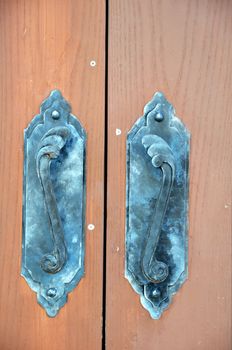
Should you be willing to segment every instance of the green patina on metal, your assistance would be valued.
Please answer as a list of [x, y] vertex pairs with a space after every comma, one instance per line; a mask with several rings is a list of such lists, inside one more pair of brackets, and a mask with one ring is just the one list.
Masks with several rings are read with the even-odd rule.
[[58, 90], [54, 90], [46, 100], [42, 103], [39, 115], [35, 116], [24, 133], [24, 179], [23, 202], [23, 220], [22, 275], [30, 286], [37, 294], [38, 303], [44, 308], [49, 316], [54, 317], [67, 300], [67, 294], [77, 285], [84, 273], [84, 259], [85, 249], [84, 232], [85, 210], [85, 156], [86, 134], [78, 120], [72, 115], [70, 106]]
[[137, 121], [128, 134], [127, 141], [127, 204], [126, 227], [126, 277], [136, 292], [140, 295], [142, 304], [149, 312], [152, 318], [158, 319], [171, 302], [172, 296], [176, 293], [187, 277], [188, 255], [188, 172], [189, 156], [189, 133], [183, 124], [175, 115], [173, 107], [166, 99], [162, 93], [158, 92], [144, 108], [144, 115]]

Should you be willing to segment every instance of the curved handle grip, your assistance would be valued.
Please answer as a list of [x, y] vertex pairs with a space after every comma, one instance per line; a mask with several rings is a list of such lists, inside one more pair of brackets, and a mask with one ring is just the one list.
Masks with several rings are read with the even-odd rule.
[[45, 202], [51, 226], [51, 233], [54, 244], [53, 252], [44, 255], [41, 261], [41, 266], [44, 271], [50, 273], [56, 273], [61, 270], [67, 259], [67, 255], [63, 229], [57, 205], [52, 183], [50, 176], [50, 166], [51, 160], [57, 158], [68, 139], [70, 134], [68, 127], [55, 127], [48, 131], [41, 140], [36, 158], [37, 171], [43, 190]]
[[142, 269], [145, 276], [154, 283], [159, 283], [165, 280], [169, 274], [168, 267], [165, 263], [156, 259], [156, 252], [164, 217], [173, 183], [175, 170], [173, 154], [167, 143], [161, 138], [155, 135], [147, 135], [143, 137], [142, 142], [147, 151], [148, 155], [152, 158], [152, 165], [156, 168], [160, 168], [162, 171], [162, 183], [158, 198], [156, 203], [154, 215], [149, 229], [150, 230], [143, 254], [142, 263]]

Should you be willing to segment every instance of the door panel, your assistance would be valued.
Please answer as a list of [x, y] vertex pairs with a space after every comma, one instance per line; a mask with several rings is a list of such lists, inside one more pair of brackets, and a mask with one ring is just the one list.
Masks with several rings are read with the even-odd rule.
[[[232, 45], [231, 41], [232, 25], [232, 3], [228, 1], [195, 1], [115, 0], [109, 2], [109, 81], [108, 150], [107, 243], [106, 308], [106, 348], [112, 350], [116, 349], [139, 350], [171, 349], [176, 350], [195, 349], [214, 350], [218, 349], [227, 350], [231, 349], [231, 181], [231, 156], [232, 140], [231, 136], [232, 90]], [[138, 117], [142, 115], [144, 106], [156, 91], [162, 91], [175, 108], [178, 115], [191, 133], [190, 172], [189, 250], [189, 277], [175, 297], [171, 305], [159, 320], [152, 320], [141, 304], [138, 296], [124, 277], [125, 206], [126, 158], [126, 135]]]
[[[0, 157], [1, 170], [0, 177], [0, 191], [1, 195], [0, 210], [1, 215], [0, 228], [0, 350], [73, 349], [100, 349], [102, 328], [102, 278], [103, 214], [104, 183], [103, 176], [104, 145], [105, 43], [105, 4], [103, 0], [96, 1], [72, 0], [33, 0], [7, 1], [1, 0], [0, 5], [0, 117], [1, 124]], [[73, 112], [78, 118], [87, 132], [87, 181], [86, 226], [90, 223], [96, 227], [93, 231], [86, 230], [86, 243], [85, 276], [68, 298], [68, 302], [54, 319], [48, 317], [45, 312], [37, 303], [35, 294], [20, 275], [21, 263], [23, 152], [23, 132], [34, 115], [38, 113], [40, 104], [49, 94], [51, 90], [58, 88], [70, 103]], [[89, 65], [92, 60], [97, 61], [95, 66]]]

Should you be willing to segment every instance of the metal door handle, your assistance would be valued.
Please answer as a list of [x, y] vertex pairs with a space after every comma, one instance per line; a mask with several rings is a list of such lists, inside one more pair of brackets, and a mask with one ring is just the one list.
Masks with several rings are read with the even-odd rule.
[[126, 266], [125, 275], [136, 292], [140, 294], [141, 303], [149, 312], [152, 318], [158, 319], [171, 302], [172, 296], [176, 293], [187, 277], [187, 232], [188, 220], [187, 216], [188, 206], [188, 169], [189, 147], [189, 132], [175, 115], [173, 107], [166, 99], [162, 93], [156, 93], [144, 109], [144, 115], [134, 125], [128, 134], [127, 141], [127, 197], [126, 230]]
[[71, 113], [71, 107], [58, 90], [54, 90], [46, 100], [42, 103], [39, 114], [35, 116], [24, 133], [24, 182], [23, 205], [23, 233], [22, 256], [22, 274], [31, 288], [37, 293], [37, 299], [39, 303], [46, 311], [49, 316], [54, 317], [66, 302], [68, 293], [78, 284], [84, 273], [84, 256], [85, 252], [84, 229], [85, 207], [85, 153], [86, 133], [77, 119]]
[[164, 281], [168, 275], [168, 268], [167, 264], [156, 259], [156, 252], [162, 225], [173, 183], [175, 170], [173, 154], [172, 151], [166, 142], [158, 136], [154, 135], [147, 135], [142, 138], [142, 142], [147, 151], [147, 154], [152, 158], [151, 160], [153, 167], [162, 169], [162, 180], [161, 187], [155, 207], [154, 213], [152, 216], [151, 223], [149, 229], [149, 233], [146, 244], [142, 260], [142, 265], [145, 276], [154, 283], [159, 283]]
[[60, 154], [60, 151], [64, 146], [70, 134], [68, 127], [55, 127], [48, 131], [43, 137], [40, 143], [38, 152], [36, 157], [37, 171], [43, 190], [45, 202], [51, 226], [50, 229], [54, 245], [53, 252], [48, 254], [44, 255], [41, 261], [41, 266], [43, 270], [49, 273], [55, 273], [61, 270], [67, 259], [67, 251], [65, 243], [63, 227], [58, 209], [50, 174], [50, 164], [52, 160], [57, 158]]

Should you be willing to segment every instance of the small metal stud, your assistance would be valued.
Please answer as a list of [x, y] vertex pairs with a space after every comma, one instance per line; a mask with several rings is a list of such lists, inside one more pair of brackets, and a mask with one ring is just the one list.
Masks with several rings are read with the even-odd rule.
[[52, 288], [54, 287], [48, 289], [46, 294], [47, 294], [48, 297], [52, 298], [56, 296], [57, 292], [56, 288]]
[[116, 132], [116, 136], [122, 135], [121, 134], [121, 129], [118, 129], [117, 127], [115, 134]]
[[161, 122], [164, 118], [163, 114], [160, 112], [159, 112], [155, 115], [155, 119], [157, 122]]
[[96, 61], [94, 60], [93, 59], [90, 63], [91, 68], [92, 67], [95, 67], [96, 65]]
[[153, 297], [157, 298], [158, 297], [160, 296], [160, 292], [159, 289], [155, 288], [152, 293]]
[[60, 115], [60, 113], [56, 110], [55, 109], [52, 113], [52, 118], [56, 120], [57, 119], [59, 119]]

